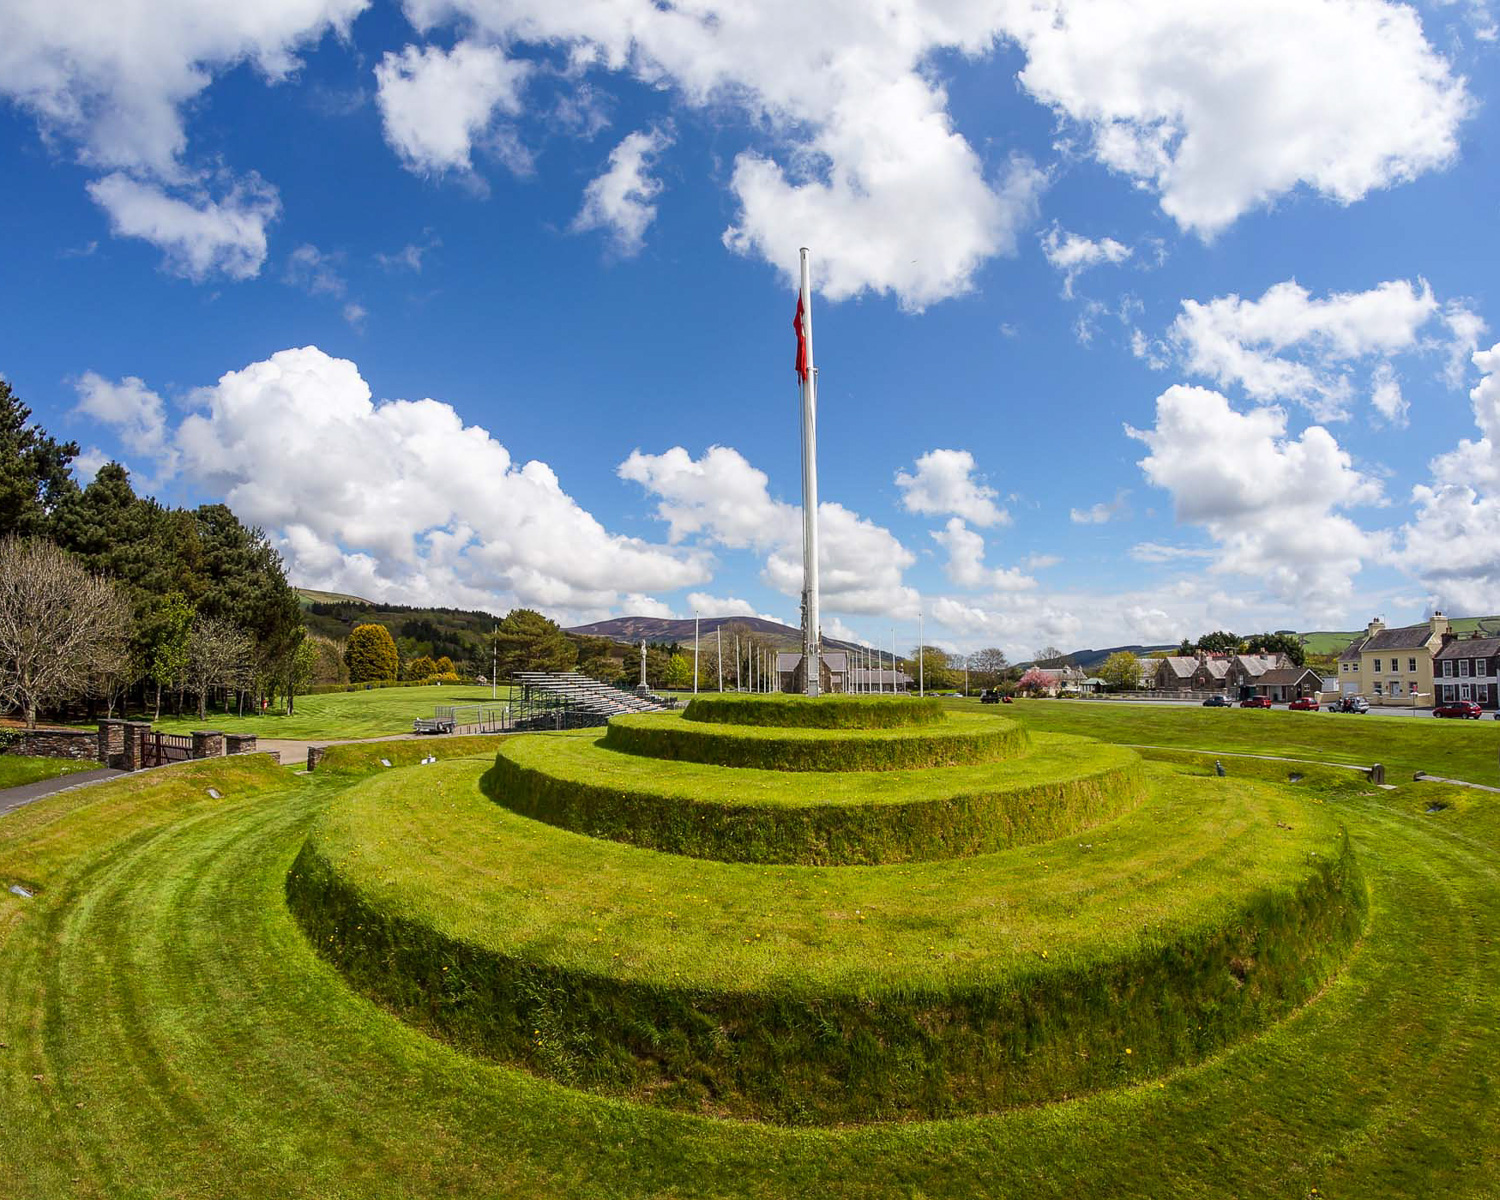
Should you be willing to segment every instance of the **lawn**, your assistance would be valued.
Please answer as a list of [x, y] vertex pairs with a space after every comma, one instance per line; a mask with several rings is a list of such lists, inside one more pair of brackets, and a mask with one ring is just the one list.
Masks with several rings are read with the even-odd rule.
[[[1034, 730], [1080, 734], [1122, 744], [1273, 755], [1361, 765], [1384, 763], [1390, 780], [1409, 779], [1417, 771], [1500, 787], [1500, 722], [1444, 720], [1429, 717], [1398, 717], [1275, 710], [1206, 709], [1196, 705], [1084, 702], [1068, 700], [1022, 700], [1004, 708], [1004, 715]], [[966, 712], [978, 708], [975, 701], [948, 702]]]
[[[1500, 1007], [1500, 806], [1464, 789], [1414, 784], [1366, 795], [1347, 787], [1336, 803], [1370, 886], [1370, 912], [1363, 941], [1338, 977], [1302, 1012], [1204, 1062], [1133, 1086], [1127, 1065], [1118, 1087], [1065, 1102], [947, 1121], [801, 1129], [702, 1118], [562, 1087], [523, 1070], [466, 1056], [359, 996], [311, 948], [285, 905], [286, 875], [317, 815], [346, 794], [348, 776], [291, 781], [271, 768], [224, 760], [146, 775], [50, 799], [0, 821], [0, 883], [31, 883], [34, 900], [0, 892], [0, 1193], [28, 1200], [121, 1196], [454, 1197], [891, 1197], [1363, 1197], [1492, 1196], [1500, 1168], [1497, 1128]], [[428, 792], [431, 767], [401, 771], [416, 797]]]
[[[210, 729], [236, 733], [253, 733], [268, 739], [312, 740], [379, 737], [411, 732], [413, 719], [431, 717], [435, 706], [493, 704], [490, 688], [480, 685], [454, 685], [441, 687], [417, 686], [303, 696], [296, 699], [294, 715], [248, 715], [242, 718], [211, 710], [202, 721], [194, 715], [178, 718], [165, 715], [154, 727], [167, 733], [186, 733], [196, 729]], [[507, 703], [509, 688], [500, 688], [498, 703]]]
[[102, 765], [98, 762], [46, 757], [33, 757], [5, 754], [0, 754], [0, 789], [15, 787], [72, 773], [97, 769]]

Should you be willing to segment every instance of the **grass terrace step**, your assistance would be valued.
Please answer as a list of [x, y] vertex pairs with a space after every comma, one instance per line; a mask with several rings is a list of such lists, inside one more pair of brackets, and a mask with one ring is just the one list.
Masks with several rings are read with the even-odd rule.
[[943, 723], [947, 716], [941, 700], [906, 696], [840, 695], [815, 698], [791, 695], [724, 695], [696, 696], [687, 706], [683, 714], [686, 720], [720, 724], [767, 726], [790, 728], [857, 729], [895, 728]]
[[1044, 840], [1092, 827], [1139, 805], [1145, 797], [1144, 770], [1134, 752], [1064, 735], [1037, 735], [1026, 757], [972, 766], [872, 772], [795, 773], [748, 769], [730, 770], [696, 763], [665, 761], [616, 752], [593, 730], [582, 735], [526, 735], [505, 741], [482, 785], [489, 797], [515, 812], [584, 834], [695, 857], [742, 862], [822, 864], [874, 864], [968, 856]]
[[580, 836], [514, 815], [483, 798], [473, 765], [440, 764], [363, 780], [326, 812], [287, 877], [288, 896], [313, 945], [372, 997], [458, 1046], [579, 1087], [710, 1114], [796, 1123], [835, 1123], [996, 1111], [1140, 1080], [1206, 1056], [1284, 1016], [1324, 986], [1360, 932], [1366, 892], [1331, 809], [1291, 787], [1184, 775], [1170, 767], [1151, 767], [1153, 797], [1137, 811], [1087, 835], [975, 858], [877, 868], [760, 867], [679, 857]]
[[608, 724], [604, 743], [614, 750], [659, 759], [696, 762], [720, 766], [787, 771], [874, 771], [912, 769], [992, 762], [1026, 753], [1029, 735], [1015, 722], [986, 715], [953, 714], [939, 725], [876, 729], [789, 728], [746, 725], [723, 725], [687, 720], [679, 713], [618, 716]]

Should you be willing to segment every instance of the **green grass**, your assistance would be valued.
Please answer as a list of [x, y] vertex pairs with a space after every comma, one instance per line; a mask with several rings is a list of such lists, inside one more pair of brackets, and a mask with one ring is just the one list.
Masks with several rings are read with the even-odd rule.
[[[410, 732], [414, 718], [431, 717], [435, 706], [492, 704], [490, 688], [471, 684], [438, 687], [416, 686], [297, 697], [294, 715], [248, 715], [242, 718], [211, 710], [201, 722], [195, 715], [178, 718], [164, 715], [154, 728], [170, 733], [183, 733], [198, 729], [212, 729], [235, 733], [253, 733], [268, 739], [314, 740], [381, 737]], [[501, 688], [499, 704], [508, 701], [507, 689]]]
[[689, 702], [683, 714], [685, 720], [737, 725], [752, 725], [792, 728], [859, 729], [892, 728], [941, 723], [945, 715], [941, 702], [934, 698], [852, 695], [834, 695], [815, 698], [791, 695], [724, 695], [698, 696]]
[[[938, 1197], [1196, 1198], [1493, 1196], [1499, 1172], [1500, 992], [1500, 807], [1481, 794], [1429, 784], [1338, 799], [1370, 887], [1370, 912], [1363, 941], [1338, 978], [1297, 1015], [1201, 1064], [1131, 1087], [1128, 1064], [1121, 1086], [1074, 1101], [951, 1121], [810, 1130], [716, 1121], [593, 1096], [459, 1053], [360, 998], [309, 947], [284, 905], [285, 875], [317, 813], [340, 800], [347, 778], [249, 777], [252, 763], [220, 760], [55, 797], [0, 820], [0, 883], [24, 878], [43, 889], [33, 901], [0, 894], [0, 1191], [23, 1200], [170, 1196], [635, 1198]], [[210, 801], [201, 786], [212, 780], [227, 799]], [[1435, 798], [1450, 807], [1425, 816]]]
[[744, 769], [731, 771], [701, 764], [657, 760], [611, 751], [594, 730], [583, 736], [530, 735], [506, 741], [485, 781], [486, 794], [514, 812], [594, 837], [604, 837], [667, 852], [728, 861], [818, 864], [876, 864], [971, 855], [1053, 838], [1090, 827], [1138, 805], [1145, 795], [1142, 774], [1134, 753], [1063, 735], [1038, 735], [1028, 756], [982, 765], [904, 771], [805, 773]]
[[6, 754], [0, 754], [0, 789], [19, 786], [78, 772], [93, 770], [101, 768], [100, 762], [46, 757], [35, 757]]
[[[1391, 782], [1410, 778], [1417, 771], [1500, 787], [1500, 722], [1442, 720], [1429, 717], [1393, 717], [1273, 710], [1205, 709], [1195, 705], [1099, 703], [1058, 700], [1024, 700], [1006, 708], [1005, 715], [1032, 730], [1080, 734], [1116, 743], [1272, 755], [1360, 765], [1385, 764]], [[977, 702], [949, 702], [955, 711], [973, 712]]]
[[926, 768], [996, 761], [1026, 753], [1027, 735], [1018, 724], [984, 714], [950, 714], [941, 724], [874, 729], [785, 728], [751, 725], [724, 725], [686, 721], [680, 713], [654, 713], [611, 718], [604, 740], [611, 749], [655, 759], [698, 762], [717, 766], [792, 771], [871, 771]]
[[802, 1123], [948, 1115], [1036, 1102], [1115, 1084], [1126, 1066], [1139, 1078], [1206, 1055], [1274, 1019], [1323, 984], [1359, 931], [1365, 899], [1334, 815], [1286, 788], [1188, 777], [1160, 768], [1147, 806], [1087, 836], [1004, 853], [885, 869], [765, 867], [681, 858], [579, 836], [517, 817], [484, 801], [474, 768], [459, 762], [367, 780], [327, 813], [294, 867], [288, 893], [314, 944], [376, 998], [463, 1046], [573, 1083], [706, 1112]]

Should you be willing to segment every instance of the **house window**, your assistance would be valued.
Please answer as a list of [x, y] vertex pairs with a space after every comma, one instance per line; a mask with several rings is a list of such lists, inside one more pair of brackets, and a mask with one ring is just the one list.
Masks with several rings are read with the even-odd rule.
[[1453, 665], [1452, 660], [1445, 660], [1443, 663], [1443, 677], [1450, 678], [1453, 676]]
[[1417, 662], [1416, 658], [1409, 658], [1408, 672], [1412, 673], [1416, 673], [1417, 669]]
[[1382, 669], [1382, 659], [1376, 658], [1373, 664], [1374, 673], [1380, 673]]
[[1471, 700], [1471, 685], [1466, 683], [1460, 685], [1460, 698], [1463, 700]]
[[1476, 701], [1482, 704], [1488, 703], [1489, 697], [1489, 690], [1487, 685], [1475, 685], [1474, 690], [1474, 697]]
[[1481, 676], [1484, 674], [1484, 659], [1474, 659], [1474, 675]]
[[1374, 684], [1374, 691], [1376, 696], [1378, 697], [1382, 695], [1382, 685], [1378, 680]]
[[1470, 659], [1459, 659], [1459, 673], [1461, 677], [1467, 677], [1470, 672]]

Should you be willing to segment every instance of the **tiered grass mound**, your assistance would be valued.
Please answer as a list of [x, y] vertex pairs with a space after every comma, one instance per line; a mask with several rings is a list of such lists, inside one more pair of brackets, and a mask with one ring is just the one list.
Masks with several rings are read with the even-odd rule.
[[697, 762], [716, 766], [791, 771], [869, 771], [924, 768], [992, 762], [1026, 753], [1029, 742], [1025, 729], [1013, 722], [981, 715], [952, 716], [940, 723], [860, 728], [848, 725], [826, 727], [808, 726], [734, 725], [687, 720], [683, 714], [661, 713], [616, 717], [610, 721], [604, 741], [611, 749], [655, 759]]
[[1032, 740], [1014, 721], [894, 701], [756, 699], [699, 699], [684, 714], [618, 717], [603, 735], [532, 736], [504, 743], [478, 791], [470, 773], [431, 767], [419, 793], [397, 774], [355, 787], [312, 833], [288, 880], [288, 896], [317, 947], [364, 990], [405, 1017], [478, 1055], [518, 1063], [572, 1085], [717, 1115], [809, 1124], [947, 1117], [1057, 1099], [1195, 1060], [1277, 1020], [1323, 985], [1360, 932], [1365, 899], [1348, 842], [1327, 811], [1309, 813], [1273, 788], [1162, 775], [1153, 787], [1135, 753], [1056, 734]]
[[495, 801], [518, 813], [574, 831], [678, 854], [740, 862], [824, 864], [876, 864], [966, 856], [1049, 839], [1088, 828], [1138, 806], [1147, 795], [1140, 762], [1134, 752], [1064, 735], [1040, 735], [1027, 756], [979, 765], [913, 770], [807, 773], [790, 786], [784, 772], [748, 768], [733, 770], [619, 753], [590, 731], [588, 736], [521, 737], [505, 742], [482, 785]]

